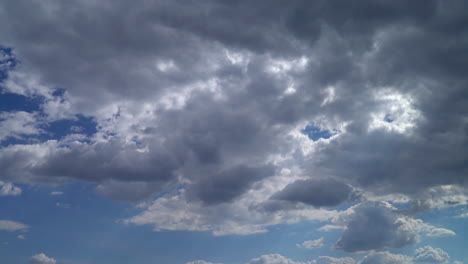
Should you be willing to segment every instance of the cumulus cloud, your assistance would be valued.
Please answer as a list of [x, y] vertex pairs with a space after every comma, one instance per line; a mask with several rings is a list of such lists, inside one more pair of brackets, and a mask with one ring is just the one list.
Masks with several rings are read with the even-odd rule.
[[57, 263], [55, 259], [47, 256], [43, 253], [40, 253], [31, 257], [30, 262], [32, 264], [53, 264]]
[[433, 248], [430, 246], [424, 246], [424, 247], [416, 249], [416, 253], [414, 259], [415, 262], [432, 263], [447, 263], [450, 257], [446, 252], [439, 248]]
[[0, 181], [0, 196], [16, 196], [21, 194], [22, 193], [22, 189], [16, 186], [11, 183]]
[[325, 243], [325, 239], [322, 237], [321, 238], [314, 240], [310, 240], [304, 241], [304, 242], [300, 244], [296, 244], [297, 247], [301, 248], [312, 249], [319, 248], [323, 247]]
[[398, 213], [396, 208], [385, 202], [366, 202], [353, 207], [344, 212], [334, 220], [337, 223], [342, 223], [346, 228], [340, 239], [336, 243], [335, 248], [350, 252], [355, 252], [373, 250], [381, 250], [389, 248], [399, 248], [415, 244], [419, 241], [419, 232], [430, 230], [432, 227], [419, 219], [415, 219], [404, 216]]
[[394, 254], [387, 252], [376, 252], [378, 253], [373, 253], [366, 256], [358, 263], [363, 264], [411, 264], [412, 262], [412, 258], [404, 255]]
[[3, 230], [11, 232], [20, 231], [25, 231], [30, 228], [29, 227], [29, 226], [22, 223], [9, 220], [0, 220], [0, 230]]

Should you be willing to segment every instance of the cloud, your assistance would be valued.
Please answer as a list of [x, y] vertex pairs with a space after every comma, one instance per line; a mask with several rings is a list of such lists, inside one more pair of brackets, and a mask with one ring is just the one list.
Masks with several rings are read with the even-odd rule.
[[209, 262], [202, 260], [198, 260], [194, 261], [185, 263], [188, 264], [222, 264], [220, 263], [215, 263]]
[[355, 262], [353, 258], [347, 257], [341, 258], [337, 258], [326, 256], [321, 256], [314, 261], [311, 263], [318, 264], [354, 264]]
[[314, 260], [306, 262], [294, 261], [290, 259], [279, 254], [272, 254], [268, 255], [263, 255], [257, 258], [252, 259], [248, 264], [354, 264], [355, 262], [353, 258], [347, 257], [341, 258], [337, 258], [326, 256], [321, 256]]
[[335, 222], [343, 224], [346, 228], [340, 239], [336, 243], [335, 248], [350, 252], [356, 252], [374, 250], [382, 250], [390, 248], [399, 248], [415, 244], [419, 241], [419, 232], [430, 230], [432, 227], [421, 220], [407, 217], [400, 215], [394, 207], [387, 203], [381, 202], [365, 202], [349, 209], [335, 219]]
[[332, 225], [328, 224], [326, 225], [325, 225], [317, 229], [319, 231], [328, 232], [332, 230], [342, 230], [346, 228], [345, 226], [336, 225]]
[[8, 183], [1, 181], [0, 182], [0, 196], [16, 196], [21, 194], [22, 193], [22, 189], [18, 187], [13, 185], [12, 183]]
[[272, 254], [270, 255], [263, 255], [257, 258], [252, 259], [248, 264], [306, 264], [308, 263], [300, 262], [296, 262], [290, 259], [278, 254]]
[[458, 218], [468, 218], [468, 212], [465, 212], [460, 214], [454, 217]]
[[35, 113], [30, 113], [22, 111], [18, 111], [16, 112], [0, 112], [0, 142], [5, 140], [9, 138], [22, 138], [31, 135], [36, 135], [44, 132], [39, 126], [40, 122]]
[[353, 190], [350, 186], [332, 179], [310, 179], [308, 180], [299, 180], [286, 186], [283, 190], [273, 195], [272, 199], [284, 200], [294, 202], [300, 202], [312, 205], [317, 207], [326, 206], [336, 206], [353, 197]]
[[0, 230], [3, 230], [11, 232], [20, 231], [25, 231], [29, 229], [29, 226], [22, 223], [8, 220], [0, 220]]
[[450, 257], [446, 252], [439, 248], [433, 248], [430, 246], [424, 246], [424, 247], [416, 249], [416, 253], [414, 259], [415, 262], [432, 263], [447, 263]]
[[322, 237], [320, 238], [315, 240], [311, 240], [305, 241], [304, 242], [300, 244], [296, 244], [296, 246], [300, 248], [313, 249], [319, 248], [323, 247], [325, 243], [325, 239]]
[[431, 236], [439, 237], [444, 236], [453, 236], [457, 234], [453, 231], [448, 229], [442, 228], [434, 228], [426, 235]]
[[359, 263], [362, 264], [411, 264], [412, 262], [412, 258], [404, 255], [394, 254], [387, 252], [378, 252], [376, 253], [372, 253], [364, 257]]
[[[2, 58], [1, 92], [39, 99], [39, 109], [33, 112], [10, 110], [1, 113], [0, 139], [32, 139], [24, 144], [8, 144], [0, 149], [0, 179], [5, 182], [32, 184], [60, 184], [77, 181], [96, 184], [96, 192], [116, 200], [135, 202], [146, 201], [141, 212], [123, 222], [154, 225], [156, 230], [204, 230], [219, 234], [249, 234], [267, 231], [268, 226], [305, 220], [327, 220], [337, 212], [310, 208], [336, 206], [353, 200], [356, 190], [376, 199], [389, 195], [406, 195], [414, 204], [414, 211], [399, 215], [383, 205], [364, 205], [354, 208], [346, 223], [334, 225], [347, 227], [337, 246], [347, 251], [396, 248], [416, 243], [419, 222], [409, 216], [432, 208], [467, 204], [464, 181], [468, 167], [466, 107], [468, 100], [466, 89], [467, 47], [463, 34], [466, 30], [464, 2], [363, 1], [350, 8], [349, 3], [337, 1], [293, 1], [285, 7], [281, 1], [257, 1], [186, 3], [166, 0], [136, 5], [123, 1], [56, 3], [13, 1], [0, 4], [0, 34], [22, 63], [12, 68]], [[79, 115], [91, 118], [97, 133], [51, 138], [52, 122], [74, 118]], [[333, 131], [333, 136], [314, 141], [302, 132], [313, 123], [318, 132]], [[375, 233], [385, 237], [379, 242], [358, 220], [365, 220], [383, 230]], [[40, 35], [38, 29], [52, 27], [57, 29]], [[279, 175], [284, 170], [290, 171], [290, 175]]]
[[47, 256], [43, 253], [42, 253], [35, 255], [31, 257], [30, 262], [32, 264], [55, 264], [56, 262], [56, 260]]
[[[329, 211], [320, 209], [302, 208], [293, 209], [286, 212], [281, 211], [273, 213], [268, 213], [261, 210], [257, 210], [259, 203], [254, 195], [250, 193], [234, 203], [224, 203], [211, 206], [207, 206], [201, 202], [195, 203], [186, 199], [183, 189], [177, 193], [164, 196], [151, 203], [144, 205], [144, 211], [140, 214], [122, 221], [128, 224], [143, 225], [148, 224], [153, 225], [155, 230], [211, 231], [215, 235], [243, 235], [268, 232], [268, 227], [282, 223], [293, 223], [301, 221], [325, 221], [330, 219], [338, 213], [335, 211]], [[264, 199], [268, 197], [266, 194]]]
[[59, 196], [65, 194], [63, 192], [59, 191], [53, 191], [49, 194], [52, 196]]
[[255, 182], [260, 180], [265, 177], [272, 176], [274, 173], [274, 168], [271, 166], [265, 165], [267, 166], [256, 168], [241, 166], [237, 166], [221, 172], [206, 179], [203, 179], [197, 182], [197, 184], [188, 187], [188, 191], [187, 195], [190, 197], [195, 197], [207, 204], [214, 204], [224, 202], [229, 202], [236, 198], [249, 189], [250, 186]]

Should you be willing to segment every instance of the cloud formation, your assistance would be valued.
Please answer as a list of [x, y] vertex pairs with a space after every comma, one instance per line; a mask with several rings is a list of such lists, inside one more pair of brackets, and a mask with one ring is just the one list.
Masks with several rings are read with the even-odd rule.
[[20, 231], [24, 231], [30, 228], [29, 227], [29, 226], [22, 223], [9, 220], [0, 220], [0, 230], [3, 230], [11, 232]]
[[416, 252], [414, 259], [415, 262], [432, 263], [447, 263], [450, 257], [446, 252], [439, 248], [433, 248], [430, 246], [424, 246], [424, 247], [417, 249]]
[[383, 250], [391, 248], [399, 248], [415, 244], [419, 241], [419, 232], [431, 230], [431, 226], [418, 219], [411, 218], [398, 214], [396, 208], [387, 203], [381, 202], [366, 202], [358, 205], [346, 211], [335, 220], [335, 222], [344, 224], [346, 228], [341, 237], [336, 243], [335, 248], [350, 252], [356, 252], [374, 250]]
[[16, 186], [11, 183], [7, 183], [2, 181], [0, 181], [0, 196], [16, 196], [21, 194], [22, 193], [22, 189]]
[[302, 248], [311, 249], [320, 248], [324, 246], [325, 242], [324, 236], [320, 238], [315, 240], [310, 240], [304, 241], [304, 242], [300, 244], [296, 244], [297, 247]]
[[412, 261], [410, 257], [403, 255], [398, 254], [394, 254], [387, 252], [376, 252], [378, 253], [373, 253], [366, 256], [358, 263], [363, 264], [408, 264], [412, 263]]
[[31, 257], [30, 262], [32, 264], [56, 264], [56, 260], [47, 256], [43, 253], [40, 253]]
[[[156, 230], [174, 230], [209, 231], [216, 235], [265, 233], [271, 225], [304, 221], [327, 221], [337, 216], [337, 211], [322, 208], [359, 202], [367, 196], [377, 201], [384, 196], [404, 195], [414, 207], [402, 213], [386, 203], [363, 203], [354, 207], [333, 224], [345, 229], [335, 248], [350, 252], [399, 248], [415, 244], [424, 229], [434, 236], [449, 232], [431, 228], [411, 216], [424, 210], [467, 204], [466, 179], [468, 168], [467, 78], [463, 69], [468, 69], [466, 1], [361, 1], [352, 5], [343, 1], [292, 1], [286, 6], [280, 1], [210, 1], [187, 3], [179, 1], [147, 1], [139, 5], [119, 1], [44, 2], [8, 1], [0, 3], [0, 36], [14, 52], [1, 51], [1, 93], [39, 99], [37, 110], [5, 109], [0, 114], [0, 141], [5, 142], [0, 149], [1, 195], [20, 193], [11, 183], [38, 184], [60, 184], [77, 181], [93, 182], [97, 193], [119, 201], [144, 202], [140, 213], [121, 222], [140, 225], [149, 224]], [[91, 134], [73, 124], [66, 135], [53, 137], [53, 122], [78, 119], [87, 118]], [[44, 27], [56, 29], [39, 34]]]
[[453, 231], [448, 229], [442, 228], [433, 228], [428, 234], [428, 236], [437, 236], [441, 237], [442, 236], [452, 236], [457, 234]]

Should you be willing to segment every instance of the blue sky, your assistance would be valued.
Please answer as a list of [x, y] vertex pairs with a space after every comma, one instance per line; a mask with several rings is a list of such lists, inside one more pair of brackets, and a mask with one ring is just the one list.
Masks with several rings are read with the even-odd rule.
[[0, 263], [25, 264], [153, 264], [468, 264], [468, 190], [468, 80], [463, 69], [468, 68], [468, 44], [464, 34], [468, 28], [466, 1], [360, 1], [351, 3], [339, 1], [293, 1], [286, 5], [280, 1], [136, 1], [82, 1], [78, 2], [10, 0], [0, 3]]

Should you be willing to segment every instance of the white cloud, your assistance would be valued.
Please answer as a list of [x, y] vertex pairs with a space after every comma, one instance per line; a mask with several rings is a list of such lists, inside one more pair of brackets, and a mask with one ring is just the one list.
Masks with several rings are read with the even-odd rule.
[[376, 253], [372, 253], [364, 257], [359, 263], [360, 264], [411, 264], [412, 262], [412, 258], [404, 255], [397, 254], [393, 254], [388, 252], [378, 252]]
[[300, 248], [313, 249], [320, 248], [324, 246], [325, 242], [324, 236], [320, 238], [315, 240], [311, 240], [305, 241], [304, 242], [300, 244], [296, 244], [296, 246]]
[[426, 235], [431, 236], [438, 236], [436, 237], [445, 236], [453, 236], [457, 234], [453, 231], [448, 229], [442, 228], [434, 228]]
[[40, 127], [39, 128], [40, 123], [35, 113], [30, 113], [22, 111], [15, 112], [0, 112], [0, 142], [10, 137], [16, 138], [20, 138], [27, 135], [36, 135], [44, 132]]
[[202, 260], [198, 260], [194, 261], [185, 263], [188, 264], [220, 264], [222, 263], [217, 263], [209, 262]]
[[30, 228], [29, 227], [29, 226], [22, 223], [8, 220], [0, 220], [0, 230], [3, 230], [11, 232], [18, 231], [24, 231]]
[[271, 254], [269, 255], [263, 255], [257, 258], [252, 259], [248, 264], [309, 264], [312, 262], [303, 263], [305, 262], [297, 262], [278, 254]]
[[328, 232], [332, 230], [342, 230], [346, 228], [343, 226], [328, 224], [326, 225], [325, 225], [317, 229], [319, 231]]
[[21, 194], [22, 192], [21, 188], [18, 187], [13, 185], [12, 183], [8, 183], [6, 182], [0, 181], [0, 196], [16, 196]]
[[447, 263], [450, 257], [446, 252], [439, 248], [433, 248], [430, 246], [424, 246], [424, 247], [416, 249], [416, 253], [414, 259], [415, 262], [432, 263]]
[[53, 258], [47, 256], [43, 253], [41, 253], [36, 255], [35, 255], [31, 257], [30, 262], [32, 264], [55, 264], [56, 262], [57, 261]]
[[52, 196], [59, 196], [65, 194], [61, 191], [53, 191], [49, 194]]
[[354, 259], [349, 257], [337, 258], [326, 256], [321, 256], [311, 263], [313, 264], [353, 264], [355, 263]]

